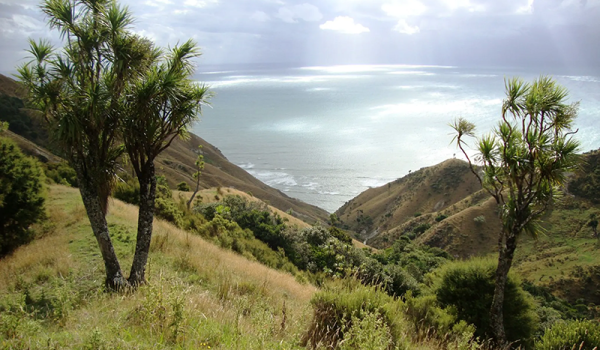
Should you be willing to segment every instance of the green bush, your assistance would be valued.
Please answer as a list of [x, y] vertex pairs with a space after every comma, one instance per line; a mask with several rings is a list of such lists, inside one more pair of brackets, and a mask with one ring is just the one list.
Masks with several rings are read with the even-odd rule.
[[435, 295], [425, 295], [417, 297], [413, 297], [412, 292], [408, 292], [405, 296], [405, 305], [404, 312], [407, 318], [411, 322], [414, 332], [415, 340], [420, 341], [433, 335], [441, 339], [452, 340], [449, 338], [455, 338], [470, 332], [472, 337], [474, 331], [474, 327], [469, 325], [464, 321], [460, 321], [447, 310], [440, 307], [438, 303]]
[[559, 322], [547, 330], [541, 338], [535, 345], [535, 350], [569, 350], [573, 349], [584, 350], [590, 350], [600, 348], [600, 325], [597, 321], [571, 320], [564, 322]]
[[372, 313], [366, 312], [362, 319], [355, 316], [352, 316], [350, 329], [345, 332], [343, 341], [340, 342], [339, 350], [387, 350], [392, 347], [393, 341], [389, 327], [384, 322], [381, 316], [376, 313]]
[[[493, 296], [496, 264], [493, 260], [473, 259], [468, 261], [448, 263], [432, 273], [433, 291], [441, 308], [447, 308], [455, 314], [458, 319], [466, 321], [476, 327], [475, 335], [483, 339], [491, 337], [490, 322], [489, 314]], [[509, 341], [525, 345], [531, 343], [532, 338], [538, 327], [538, 317], [535, 311], [535, 303], [532, 296], [522, 289], [519, 281], [513, 275], [509, 275], [506, 287], [503, 313], [506, 336]]]
[[53, 163], [46, 163], [44, 169], [46, 177], [50, 179], [55, 183], [69, 186], [73, 187], [77, 187], [77, 177], [76, 173], [73, 168], [70, 167], [67, 162], [63, 162]]
[[390, 265], [385, 268], [385, 272], [389, 278], [385, 287], [389, 295], [396, 297], [400, 296], [404, 296], [408, 291], [412, 291], [413, 295], [420, 295], [420, 287], [416, 279], [398, 265]]
[[157, 197], [155, 201], [155, 206], [154, 211], [156, 216], [172, 223], [178, 227], [183, 227], [184, 223], [184, 214], [174, 201], [173, 199], [166, 199], [161, 197]]
[[423, 223], [419, 225], [412, 231], [417, 235], [421, 234], [423, 233], [429, 229], [432, 226], [426, 223]]
[[45, 200], [43, 187], [44, 177], [43, 171], [36, 160], [23, 155], [18, 147], [12, 141], [0, 137], [0, 257], [22, 244], [29, 242], [33, 238], [33, 234], [29, 227], [39, 221], [45, 216], [44, 205]]
[[186, 192], [191, 190], [191, 189], [187, 182], [184, 181], [177, 184], [177, 190], [182, 191], [186, 191]]
[[120, 181], [116, 183], [115, 187], [112, 194], [114, 198], [116, 198], [124, 202], [136, 205], [139, 205], [140, 189], [139, 182], [135, 179], [130, 179], [125, 182]]
[[403, 340], [402, 332], [404, 328], [404, 322], [402, 316], [402, 301], [394, 299], [378, 289], [361, 285], [357, 281], [349, 280], [341, 280], [327, 285], [324, 289], [313, 296], [311, 303], [313, 310], [313, 317], [308, 330], [303, 339], [303, 346], [317, 347], [336, 348], [342, 339], [347, 338], [346, 333], [354, 334], [358, 331], [357, 327], [367, 327], [361, 324], [362, 320], [367, 320], [374, 317], [379, 325], [385, 327], [382, 333], [383, 337], [390, 338], [382, 340], [388, 344], [387, 349], [392, 349], [396, 346], [401, 344]]

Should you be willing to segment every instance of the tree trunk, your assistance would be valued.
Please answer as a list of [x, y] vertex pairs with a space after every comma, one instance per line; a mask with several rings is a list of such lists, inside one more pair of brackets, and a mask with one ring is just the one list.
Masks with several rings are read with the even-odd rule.
[[135, 254], [129, 278], [130, 285], [136, 286], [145, 283], [145, 272], [150, 246], [152, 235], [154, 211], [156, 192], [156, 183], [155, 170], [153, 162], [149, 160], [147, 165], [138, 176], [140, 187], [140, 199], [138, 221], [138, 225]]
[[127, 280], [123, 276], [120, 265], [110, 238], [107, 222], [100, 203], [100, 199], [96, 188], [80, 173], [81, 169], [77, 170], [78, 179], [78, 183], [84, 206], [94, 234], [98, 243], [103, 258], [106, 274], [105, 286], [110, 290], [120, 290], [128, 286]]
[[495, 287], [494, 294], [490, 311], [490, 325], [497, 345], [500, 346], [505, 345], [507, 342], [504, 326], [503, 306], [504, 306], [505, 289], [508, 277], [508, 274], [511, 267], [516, 247], [516, 234], [509, 232], [508, 233], [502, 232], [499, 241], [499, 253], [498, 264], [495, 276]]

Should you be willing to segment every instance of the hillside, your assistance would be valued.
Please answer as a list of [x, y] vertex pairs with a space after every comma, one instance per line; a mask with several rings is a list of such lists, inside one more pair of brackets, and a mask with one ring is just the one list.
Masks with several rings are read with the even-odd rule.
[[[443, 249], [459, 259], [488, 255], [496, 256], [498, 232], [501, 228], [495, 201], [482, 190], [464, 161], [449, 160], [431, 167], [422, 169], [381, 187], [367, 190], [349, 202], [336, 213], [345, 225], [360, 232], [363, 238], [369, 237], [368, 244], [381, 249], [389, 247], [403, 235], [419, 243]], [[600, 151], [594, 151], [583, 154], [583, 165], [580, 171], [571, 175], [567, 193], [549, 209], [541, 224], [545, 233], [536, 238], [521, 236], [514, 263], [515, 270], [526, 280], [547, 288], [555, 294], [567, 299], [571, 302], [600, 303], [600, 274], [600, 255], [598, 251], [600, 242], [589, 225], [591, 218], [600, 217], [600, 210], [596, 193], [600, 193]]]
[[[201, 150], [206, 164], [201, 177], [201, 188], [221, 187], [231, 187], [249, 193], [283, 211], [291, 210], [293, 215], [309, 223], [324, 222], [328, 219], [328, 213], [324, 210], [288, 196], [282, 192], [268, 186], [228, 160], [218, 149], [192, 133], [187, 140], [176, 139], [170, 147], [157, 158], [157, 173], [165, 176], [173, 188], [179, 182], [185, 181], [190, 185], [195, 183], [192, 175], [195, 170], [195, 163], [199, 150], [198, 146], [202, 146]], [[30, 144], [27, 139], [12, 134], [12, 137], [26, 153], [39, 157], [44, 161], [57, 160], [50, 152], [35, 144]], [[17, 82], [0, 74], [0, 95], [22, 98], [22, 93]], [[33, 128], [40, 128], [34, 123]], [[42, 134], [41, 131], [34, 134]]]
[[[361, 238], [373, 243], [371, 239], [378, 237], [381, 233], [397, 227], [423, 215], [440, 211], [449, 207], [479, 190], [480, 186], [476, 178], [470, 171], [466, 163], [456, 159], [451, 159], [437, 165], [421, 169], [381, 187], [368, 189], [342, 206], [336, 213], [344, 228], [350, 229], [360, 234]], [[385, 244], [374, 244], [379, 247]]]
[[[0, 347], [19, 349], [57, 348], [82, 349], [162, 349], [166, 348], [207, 349], [217, 348], [224, 349], [295, 349], [298, 336], [306, 327], [310, 310], [309, 300], [316, 290], [312, 285], [297, 283], [293, 276], [267, 267], [233, 252], [221, 249], [197, 236], [182, 231], [163, 221], [156, 220], [147, 273], [150, 284], [131, 295], [101, 293], [100, 287], [104, 272], [98, 249], [77, 190], [59, 185], [49, 187], [48, 222], [43, 228], [44, 236], [0, 260]], [[123, 270], [128, 271], [133, 255], [137, 207], [114, 200], [107, 217], [116, 251], [120, 258]]]

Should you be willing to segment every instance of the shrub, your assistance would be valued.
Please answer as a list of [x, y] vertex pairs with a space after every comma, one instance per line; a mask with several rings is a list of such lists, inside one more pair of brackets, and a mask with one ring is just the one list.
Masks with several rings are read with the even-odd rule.
[[535, 350], [569, 350], [573, 349], [586, 350], [591, 350], [600, 347], [600, 325], [597, 321], [579, 320], [572, 320], [564, 322], [559, 322], [547, 330], [541, 338], [535, 345]]
[[49, 163], [45, 164], [45, 174], [47, 178], [51, 179], [54, 183], [61, 184], [73, 187], [77, 187], [77, 177], [74, 169], [69, 166], [67, 162], [62, 161], [57, 163]]
[[418, 283], [416, 279], [398, 265], [391, 265], [386, 267], [385, 271], [389, 278], [388, 282], [386, 285], [386, 290], [389, 295], [396, 297], [400, 296], [404, 296], [408, 291], [412, 291], [413, 295], [417, 295], [420, 294], [420, 288]]
[[[313, 309], [313, 318], [306, 333], [303, 338], [303, 346], [335, 348], [343, 338], [348, 339], [347, 333], [354, 334], [361, 328], [372, 327], [372, 325], [361, 324], [363, 320], [376, 319], [375, 323], [384, 328], [381, 333], [384, 337], [383, 342], [388, 342], [387, 349], [391, 349], [402, 342], [402, 331], [404, 327], [404, 322], [402, 318], [402, 304], [401, 300], [395, 300], [383, 292], [373, 287], [362, 286], [357, 281], [349, 280], [341, 280], [328, 285], [321, 291], [314, 295], [311, 301]], [[382, 343], [379, 339], [374, 343]]]
[[390, 349], [393, 341], [389, 327], [384, 322], [382, 318], [376, 313], [367, 312], [361, 320], [357, 316], [352, 316], [350, 329], [345, 332], [344, 339], [340, 343], [339, 350], [385, 350]]
[[426, 295], [418, 297], [413, 297], [412, 292], [408, 292], [405, 296], [405, 304], [404, 311], [406, 316], [411, 323], [414, 331], [415, 340], [420, 341], [432, 335], [442, 338], [447, 338], [455, 327], [462, 330], [458, 332], [460, 336], [464, 332], [461, 328], [474, 332], [474, 327], [468, 327], [465, 321], [457, 322], [456, 316], [450, 314], [447, 310], [440, 307], [435, 296], [436, 295]]
[[174, 200], [170, 199], [171, 200], [160, 197], [155, 198], [155, 206], [154, 211], [156, 216], [172, 223], [178, 227], [183, 227], [184, 223], [184, 214], [178, 207]]
[[186, 191], [186, 192], [191, 190], [190, 186], [186, 183], [188, 182], [183, 181], [183, 182], [178, 183], [176, 187], [177, 187], [177, 190], [182, 191]]
[[421, 234], [428, 230], [431, 226], [429, 224], [425, 223], [418, 225], [413, 231], [416, 235]]
[[22, 244], [29, 242], [33, 237], [33, 233], [29, 229], [31, 225], [39, 221], [45, 216], [44, 207], [45, 198], [43, 185], [44, 179], [43, 171], [36, 160], [23, 155], [18, 147], [12, 141], [0, 137], [0, 257]]
[[139, 182], [135, 179], [130, 179], [125, 182], [118, 181], [116, 184], [112, 194], [114, 198], [116, 198], [124, 202], [136, 205], [139, 205], [140, 187]]
[[443, 214], [439, 214], [435, 219], [436, 222], [440, 222], [447, 218], [447, 216]]
[[[493, 260], [474, 259], [468, 261], [451, 263], [444, 265], [432, 273], [433, 283], [433, 290], [439, 304], [444, 308], [450, 308], [457, 318], [476, 326], [475, 336], [482, 338], [491, 338], [489, 314], [493, 296], [496, 264]], [[535, 313], [535, 303], [531, 295], [522, 289], [520, 283], [513, 275], [509, 275], [505, 290], [504, 315], [504, 323], [507, 340], [521, 344], [529, 344], [538, 326], [538, 317]]]
[[486, 219], [484, 215], [479, 215], [481, 216], [478, 216], [473, 219], [475, 223], [480, 225], [481, 224], [485, 223], [486, 221]]

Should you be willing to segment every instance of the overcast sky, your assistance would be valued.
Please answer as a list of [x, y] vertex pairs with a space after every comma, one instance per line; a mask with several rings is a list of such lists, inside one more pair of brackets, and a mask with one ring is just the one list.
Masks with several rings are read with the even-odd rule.
[[[600, 0], [305, 0], [155, 0], [139, 1], [127, 0], [120, 2], [130, 7], [136, 19], [134, 30], [163, 46], [193, 38], [198, 42], [204, 54], [199, 65], [241, 63], [280, 63], [289, 65], [372, 64], [429, 64], [471, 66], [535, 66], [600, 67]], [[28, 38], [49, 38], [58, 43], [58, 35], [49, 30], [35, 0], [0, 0], [0, 73], [11, 74], [24, 57]]]

